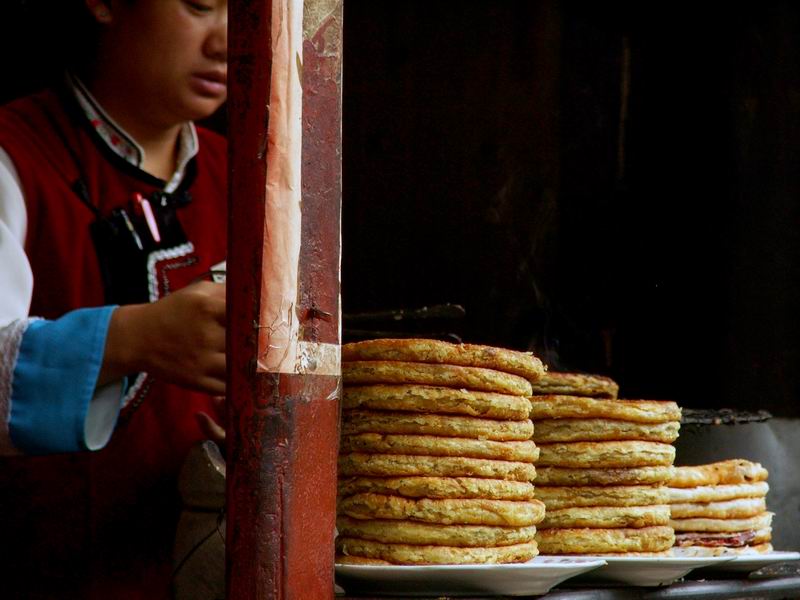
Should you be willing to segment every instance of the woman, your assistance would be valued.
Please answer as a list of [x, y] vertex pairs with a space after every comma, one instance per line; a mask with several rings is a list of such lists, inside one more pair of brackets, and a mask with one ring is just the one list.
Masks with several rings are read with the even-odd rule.
[[0, 450], [5, 454], [72, 454], [4, 459], [0, 483], [4, 494], [1, 534], [13, 543], [13, 555], [3, 565], [5, 591], [23, 584], [27, 597], [153, 599], [169, 597], [170, 553], [177, 515], [176, 473], [190, 446], [219, 429], [207, 415], [215, 413], [214, 397], [225, 394], [225, 285], [198, 281], [226, 258], [226, 149], [222, 138], [191, 123], [214, 113], [226, 96], [227, 4], [225, 0], [84, 0], [95, 31], [96, 53], [66, 76], [64, 85], [0, 107], [0, 329], [3, 368], [0, 372]]

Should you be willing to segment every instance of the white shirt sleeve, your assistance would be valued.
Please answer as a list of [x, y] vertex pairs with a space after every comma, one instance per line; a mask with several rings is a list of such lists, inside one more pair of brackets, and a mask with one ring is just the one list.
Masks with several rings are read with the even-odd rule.
[[0, 148], [0, 327], [4, 327], [15, 320], [27, 318], [32, 297], [33, 279], [30, 264], [24, 250], [27, 225], [27, 213], [19, 179], [13, 163], [4, 149]]
[[[14, 454], [17, 450], [11, 442], [12, 413], [15, 401], [13, 386], [19, 351], [29, 324], [36, 320], [29, 317], [33, 286], [32, 270], [24, 248], [27, 228], [27, 211], [20, 181], [12, 160], [5, 150], [0, 147], [0, 347], [3, 351], [0, 357], [0, 455]], [[88, 402], [82, 429], [85, 447], [90, 450], [102, 448], [108, 441], [113, 431], [119, 411], [124, 388], [124, 379], [94, 390], [94, 394]], [[31, 404], [26, 393], [18, 401]], [[101, 356], [105, 338], [104, 333], [100, 350]]]

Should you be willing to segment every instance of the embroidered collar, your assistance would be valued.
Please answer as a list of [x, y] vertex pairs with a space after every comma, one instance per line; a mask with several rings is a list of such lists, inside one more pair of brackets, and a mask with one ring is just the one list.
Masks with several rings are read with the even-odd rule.
[[[73, 73], [67, 73], [66, 78], [67, 86], [71, 90], [84, 113], [98, 135], [112, 151], [134, 166], [141, 169], [145, 157], [143, 148], [112, 119], [104, 110], [85, 85]], [[175, 171], [163, 190], [169, 193], [175, 191], [183, 180], [188, 164], [198, 151], [198, 139], [196, 129], [193, 123], [187, 122], [182, 126], [178, 144], [178, 154]]]

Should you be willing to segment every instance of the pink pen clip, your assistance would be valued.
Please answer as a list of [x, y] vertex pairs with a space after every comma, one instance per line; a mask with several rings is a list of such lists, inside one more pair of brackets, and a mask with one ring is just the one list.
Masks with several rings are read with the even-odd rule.
[[134, 193], [134, 200], [141, 209], [153, 240], [157, 243], [161, 242], [161, 238], [157, 223], [154, 216], [149, 200], [145, 198], [139, 193]]

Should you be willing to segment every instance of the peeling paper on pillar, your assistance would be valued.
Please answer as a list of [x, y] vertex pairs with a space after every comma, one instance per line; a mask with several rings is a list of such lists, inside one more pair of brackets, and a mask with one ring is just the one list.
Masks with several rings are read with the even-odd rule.
[[339, 373], [340, 353], [338, 345], [304, 342], [299, 339], [300, 325], [297, 313], [299, 286], [299, 262], [301, 247], [302, 201], [301, 176], [302, 142], [302, 94], [303, 0], [273, 0], [272, 34], [273, 52], [267, 158], [267, 201], [265, 209], [265, 226], [257, 369], [262, 372], [335, 374]]

